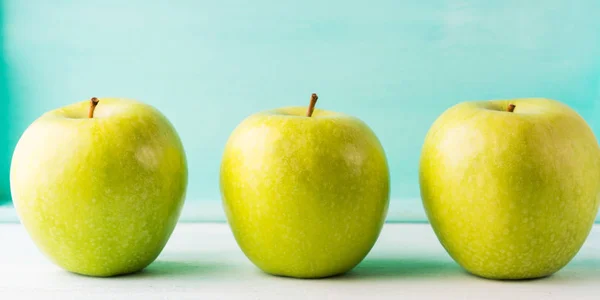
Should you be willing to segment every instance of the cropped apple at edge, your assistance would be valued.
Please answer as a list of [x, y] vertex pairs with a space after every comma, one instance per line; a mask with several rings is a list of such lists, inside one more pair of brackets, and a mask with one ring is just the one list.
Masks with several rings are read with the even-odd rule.
[[227, 141], [222, 160], [220, 178], [223, 205], [230, 227], [239, 246], [252, 263], [265, 272], [274, 275], [302, 278], [319, 278], [342, 274], [354, 268], [366, 256], [377, 240], [385, 220], [389, 202], [389, 173], [386, 156], [378, 139], [368, 126], [356, 117], [328, 110], [314, 109], [315, 95], [307, 114], [307, 107], [287, 107], [255, 113], [241, 122], [233, 132]]
[[587, 238], [598, 212], [600, 197], [600, 151], [597, 140], [589, 126], [573, 109], [556, 100], [534, 98], [491, 101], [476, 101], [457, 104], [442, 114], [431, 127], [425, 139], [420, 162], [420, 181], [423, 204], [429, 220], [441, 243], [453, 259], [468, 271], [482, 277], [497, 279], [528, 279], [548, 276], [563, 268], [577, 253]]
[[133, 100], [109, 98], [94, 99], [90, 101], [82, 101], [45, 113], [31, 124], [22, 135], [14, 151], [11, 168], [11, 190], [14, 204], [20, 219], [36, 246], [56, 264], [71, 272], [93, 276], [112, 276], [140, 271], [155, 260], [169, 239], [179, 217], [187, 187], [187, 170], [185, 153], [180, 138], [170, 122], [155, 107]]

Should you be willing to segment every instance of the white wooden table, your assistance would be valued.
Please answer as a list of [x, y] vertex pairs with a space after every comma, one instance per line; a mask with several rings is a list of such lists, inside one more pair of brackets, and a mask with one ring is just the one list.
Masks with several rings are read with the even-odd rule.
[[355, 270], [344, 276], [326, 279], [304, 280], [269, 276], [259, 271], [249, 262], [238, 248], [226, 223], [180, 223], [160, 257], [143, 272], [128, 276], [112, 278], [91, 278], [68, 273], [56, 267], [38, 252], [20, 224], [0, 224], [0, 299], [104, 299], [469, 299], [600, 299], [600, 226], [595, 227], [583, 248], [568, 266], [553, 276], [539, 280], [508, 282], [486, 280], [469, 275], [458, 267], [448, 256], [438, 242], [428, 224], [386, 224], [378, 242], [369, 255]]

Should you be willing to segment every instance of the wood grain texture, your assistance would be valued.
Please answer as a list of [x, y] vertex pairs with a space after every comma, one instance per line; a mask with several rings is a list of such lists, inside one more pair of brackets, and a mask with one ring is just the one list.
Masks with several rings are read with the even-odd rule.
[[[276, 2], [265, 0], [192, 1], [42, 0], [1, 0], [4, 19], [0, 21], [5, 65], [0, 71], [0, 116], [10, 113], [10, 126], [0, 120], [0, 174], [8, 174], [8, 159], [17, 139], [28, 125], [44, 111], [95, 96], [132, 97], [149, 103], [162, 110], [180, 132], [189, 156], [190, 182], [189, 201], [218, 201], [218, 168], [224, 144], [231, 131], [243, 118], [257, 111], [291, 105], [306, 105], [306, 95], [315, 92], [319, 94], [319, 107], [356, 115], [370, 125], [380, 138], [389, 157], [392, 174], [392, 198], [406, 206], [418, 206], [417, 161], [424, 135], [435, 118], [451, 105], [464, 100], [517, 97], [546, 97], [559, 99], [573, 106], [600, 132], [597, 115], [600, 103], [600, 2], [596, 0], [550, 0], [541, 5], [536, 2], [511, 0], [359, 1], [328, 1]], [[1, 186], [6, 194], [6, 176], [0, 175]]]

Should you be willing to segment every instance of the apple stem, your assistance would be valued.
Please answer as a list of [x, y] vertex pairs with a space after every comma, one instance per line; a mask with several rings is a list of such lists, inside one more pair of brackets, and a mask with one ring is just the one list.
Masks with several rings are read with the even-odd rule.
[[307, 117], [311, 117], [314, 111], [315, 106], [318, 99], [318, 97], [316, 93], [312, 93], [309, 108], [308, 106]]
[[508, 112], [513, 112], [516, 106], [513, 104], [509, 104], [509, 105], [507, 109]]
[[99, 99], [95, 97], [92, 97], [90, 101], [90, 106], [88, 114], [88, 118], [93, 118], [94, 113], [95, 109], [99, 102]]

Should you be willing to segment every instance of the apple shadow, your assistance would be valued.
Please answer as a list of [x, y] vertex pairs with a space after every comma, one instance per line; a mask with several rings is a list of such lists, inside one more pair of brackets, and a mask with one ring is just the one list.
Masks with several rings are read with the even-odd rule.
[[585, 281], [600, 282], [600, 257], [598, 258], [588, 258], [581, 260], [572, 261], [562, 269], [551, 275], [545, 278], [549, 284], [562, 284], [569, 285], [583, 282]]
[[340, 280], [371, 279], [417, 278], [436, 277], [444, 277], [469, 276], [471, 275], [452, 261], [447, 260], [420, 258], [405, 258], [401, 259], [387, 258], [367, 258], [351, 271], [338, 277]]
[[204, 277], [210, 274], [222, 272], [230, 268], [227, 264], [204, 262], [192, 261], [160, 260], [157, 260], [144, 269], [136, 273], [123, 276], [135, 278], [162, 277], [176, 278], [189, 277]]
[[584, 280], [596, 282], [600, 281], [600, 259], [589, 259], [572, 262], [564, 268], [553, 274], [539, 278], [505, 280], [501, 279], [486, 278], [470, 273], [451, 260], [442, 260], [438, 258], [431, 259], [420, 257], [397, 259], [387, 258], [374, 258], [366, 259], [353, 269], [347, 273], [331, 279], [344, 280], [389, 279], [417, 279], [441, 277], [446, 279], [450, 278], [467, 277], [471, 280], [478, 280], [510, 284], [514, 284], [534, 282], [537, 284], [562, 284], [569, 285]]
[[106, 276], [94, 276], [67, 271], [58, 267], [56, 268], [69, 276], [99, 280], [129, 280], [163, 278], [165, 277], [178, 279], [189, 278], [201, 278], [215, 275], [217, 272], [222, 274], [231, 270], [232, 266], [225, 263], [185, 260], [163, 260], [155, 261], [145, 268], [135, 272]]

